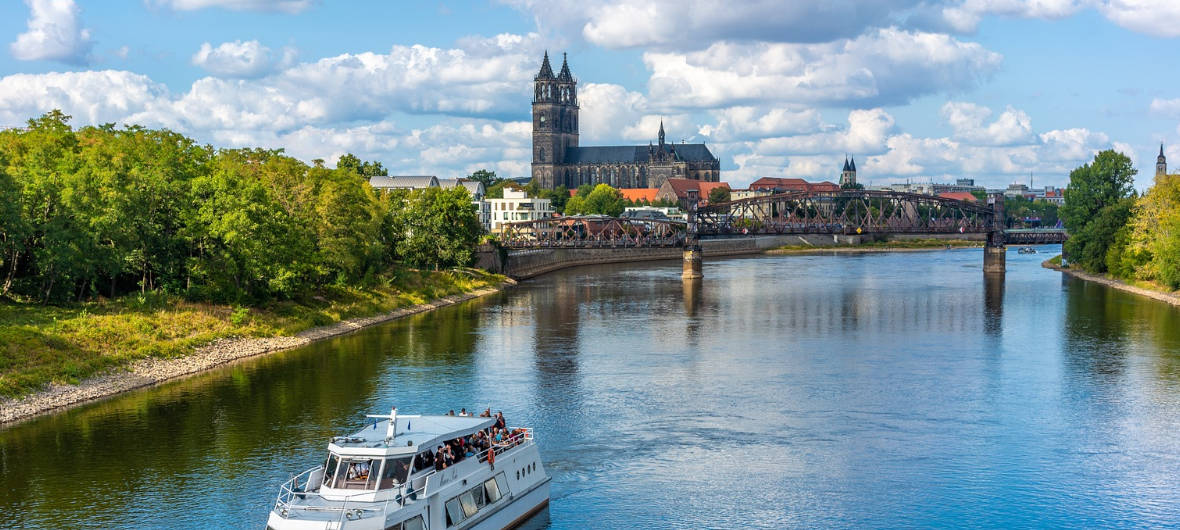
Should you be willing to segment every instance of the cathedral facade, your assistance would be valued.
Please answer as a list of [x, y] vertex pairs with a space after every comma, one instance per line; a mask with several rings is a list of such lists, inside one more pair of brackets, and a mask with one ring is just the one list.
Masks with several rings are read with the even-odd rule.
[[683, 178], [714, 182], [720, 179], [720, 163], [704, 144], [666, 143], [662, 121], [657, 136], [657, 142], [644, 146], [579, 146], [577, 85], [564, 58], [560, 72], [555, 77], [546, 52], [540, 71], [534, 79], [534, 96], [532, 104], [532, 178], [543, 188], [551, 189], [562, 186], [572, 189], [584, 184], [605, 183], [617, 188], [658, 188], [669, 178]]

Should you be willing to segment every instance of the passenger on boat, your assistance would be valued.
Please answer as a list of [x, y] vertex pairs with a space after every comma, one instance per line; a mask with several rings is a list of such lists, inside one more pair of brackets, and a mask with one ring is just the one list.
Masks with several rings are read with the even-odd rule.
[[491, 417], [492, 415], [489, 407], [488, 409], [484, 409], [486, 410], [480, 414], [480, 417]]

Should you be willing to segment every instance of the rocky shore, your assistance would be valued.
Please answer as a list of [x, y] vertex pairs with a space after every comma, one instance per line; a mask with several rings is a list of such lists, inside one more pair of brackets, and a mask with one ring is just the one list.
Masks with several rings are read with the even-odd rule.
[[85, 380], [77, 385], [53, 384], [43, 390], [19, 399], [0, 400], [0, 425], [16, 422], [49, 412], [67, 408], [178, 378], [196, 374], [239, 360], [298, 347], [316, 341], [341, 335], [369, 326], [454, 304], [500, 291], [502, 287], [494, 287], [456, 295], [374, 316], [346, 320], [330, 325], [309, 329], [294, 336], [219, 340], [202, 347], [189, 356], [172, 359], [145, 359], [134, 363], [125, 371], [112, 373]]
[[1101, 275], [1091, 274], [1086, 272], [1068, 268], [1064, 268], [1045, 260], [1041, 265], [1046, 268], [1055, 270], [1074, 277], [1124, 291], [1147, 297], [1174, 305], [1180, 306], [1180, 296], [1171, 293], [1139, 287]]

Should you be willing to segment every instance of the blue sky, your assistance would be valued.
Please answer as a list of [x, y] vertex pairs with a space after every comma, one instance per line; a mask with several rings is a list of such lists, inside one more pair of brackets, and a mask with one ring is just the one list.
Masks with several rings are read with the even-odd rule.
[[1068, 171], [1107, 147], [1128, 152], [1140, 170], [1138, 187], [1149, 186], [1160, 141], [1180, 166], [1180, 3], [1173, 0], [871, 0], [709, 2], [701, 0], [515, 0], [468, 2], [337, 2], [310, 0], [10, 0], [0, 10], [0, 126], [15, 126], [52, 108], [63, 108], [77, 125], [110, 122], [169, 127], [216, 146], [282, 147], [299, 158], [334, 160], [346, 151], [383, 162], [393, 173], [460, 176], [482, 167], [513, 177], [529, 174], [531, 80], [546, 48], [558, 62], [564, 50], [579, 81], [583, 145], [647, 143], [663, 119], [670, 139], [706, 142], [722, 162], [723, 178], [738, 187], [762, 176], [796, 176], [815, 180], [836, 179], [845, 153], [856, 155], [861, 181], [877, 183], [971, 178], [995, 188], [1016, 180], [1064, 186]]

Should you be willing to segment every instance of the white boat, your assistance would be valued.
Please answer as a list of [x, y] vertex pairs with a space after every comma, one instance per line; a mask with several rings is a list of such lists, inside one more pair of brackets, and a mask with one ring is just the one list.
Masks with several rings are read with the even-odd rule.
[[436, 448], [456, 439], [468, 439], [480, 431], [489, 432], [497, 422], [496, 417], [398, 415], [396, 408], [388, 415], [372, 415], [373, 424], [351, 435], [331, 438], [325, 464], [305, 471], [282, 485], [267, 522], [267, 529], [334, 530], [368, 529], [401, 530], [483, 529], [514, 528], [548, 506], [550, 477], [546, 473], [530, 428], [507, 429], [509, 434], [486, 450], [478, 450], [439, 471], [433, 463]]

